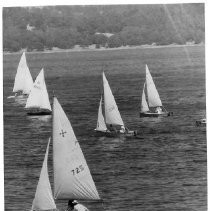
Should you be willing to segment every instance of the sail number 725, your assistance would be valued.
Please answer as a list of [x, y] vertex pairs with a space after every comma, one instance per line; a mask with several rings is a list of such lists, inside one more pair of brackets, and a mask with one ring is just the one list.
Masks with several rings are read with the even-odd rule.
[[81, 165], [75, 168], [76, 169], [71, 170], [72, 174], [74, 175], [78, 174], [84, 170], [84, 169], [83, 165]]

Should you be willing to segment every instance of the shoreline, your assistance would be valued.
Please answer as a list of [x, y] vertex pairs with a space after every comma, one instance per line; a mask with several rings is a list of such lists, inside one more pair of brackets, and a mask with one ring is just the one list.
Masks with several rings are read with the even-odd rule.
[[[125, 46], [114, 48], [99, 48], [99, 49], [87, 47], [88, 48], [80, 48], [64, 49], [50, 50], [38, 51], [34, 51], [28, 52], [26, 51], [27, 54], [32, 54], [49, 53], [58, 53], [81, 52], [86, 52], [103, 51], [110, 51], [117, 50], [142, 49], [151, 49], [162, 48], [179, 47], [190, 47], [201, 46], [205, 46], [205, 44], [201, 43], [203, 44], [198, 44], [174, 45], [173, 44], [169, 45], [165, 45], [155, 46], [149, 45], [135, 46], [131, 47], [129, 46]], [[18, 54], [20, 54], [24, 51], [21, 51], [17, 52], [3, 52], [3, 55]]]

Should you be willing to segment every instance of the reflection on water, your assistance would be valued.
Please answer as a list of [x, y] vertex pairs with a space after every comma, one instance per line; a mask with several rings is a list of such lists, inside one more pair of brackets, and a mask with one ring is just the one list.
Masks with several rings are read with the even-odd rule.
[[39, 116], [33, 115], [28, 115], [27, 117], [30, 121], [31, 119], [32, 125], [35, 124], [33, 125], [44, 124], [47, 122], [51, 121], [52, 116], [50, 115], [37, 115]]
[[110, 151], [119, 149], [121, 145], [125, 142], [126, 138], [124, 137], [116, 138], [112, 138], [103, 137], [99, 138], [100, 142], [100, 146], [103, 150], [107, 150]]
[[14, 98], [15, 100], [15, 102], [18, 106], [18, 104], [21, 105], [25, 105], [27, 100], [27, 98], [22, 96], [18, 96]]

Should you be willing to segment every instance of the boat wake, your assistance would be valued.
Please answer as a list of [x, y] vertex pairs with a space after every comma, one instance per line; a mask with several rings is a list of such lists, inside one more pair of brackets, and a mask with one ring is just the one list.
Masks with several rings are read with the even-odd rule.
[[7, 99], [15, 98], [15, 94], [14, 96], [8, 96]]

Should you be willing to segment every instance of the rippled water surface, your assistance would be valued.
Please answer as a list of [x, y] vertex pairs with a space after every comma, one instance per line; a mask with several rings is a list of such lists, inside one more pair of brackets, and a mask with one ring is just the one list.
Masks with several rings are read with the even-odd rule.
[[[206, 129], [195, 127], [195, 120], [205, 117], [205, 74], [204, 47], [171, 48], [124, 50], [93, 52], [79, 52], [46, 54], [36, 53], [27, 53], [27, 59], [30, 70], [34, 79], [42, 67], [44, 67], [47, 87], [51, 99], [53, 90], [71, 122], [93, 176], [95, 182], [100, 195], [104, 200], [104, 204], [92, 202], [83, 202], [90, 210], [125, 211], [159, 211], [188, 210], [203, 211], [207, 209], [207, 182]], [[48, 140], [51, 134], [51, 117], [29, 117], [24, 110], [24, 102], [6, 98], [12, 94], [13, 83], [20, 54], [4, 55], [4, 154], [5, 176], [5, 210], [29, 210], [33, 200]], [[101, 137], [94, 137], [93, 129], [96, 125], [98, 106], [102, 89], [102, 70], [105, 71], [123, 119], [129, 128], [138, 130], [144, 139], [117, 139]], [[145, 77], [145, 64], [148, 64], [150, 70], [165, 108], [174, 112], [174, 116], [166, 118], [139, 118], [139, 109], [142, 90]], [[52, 146], [50, 146], [49, 163], [49, 172], [52, 188]], [[66, 208], [67, 201], [56, 201], [57, 206], [61, 211]]]

